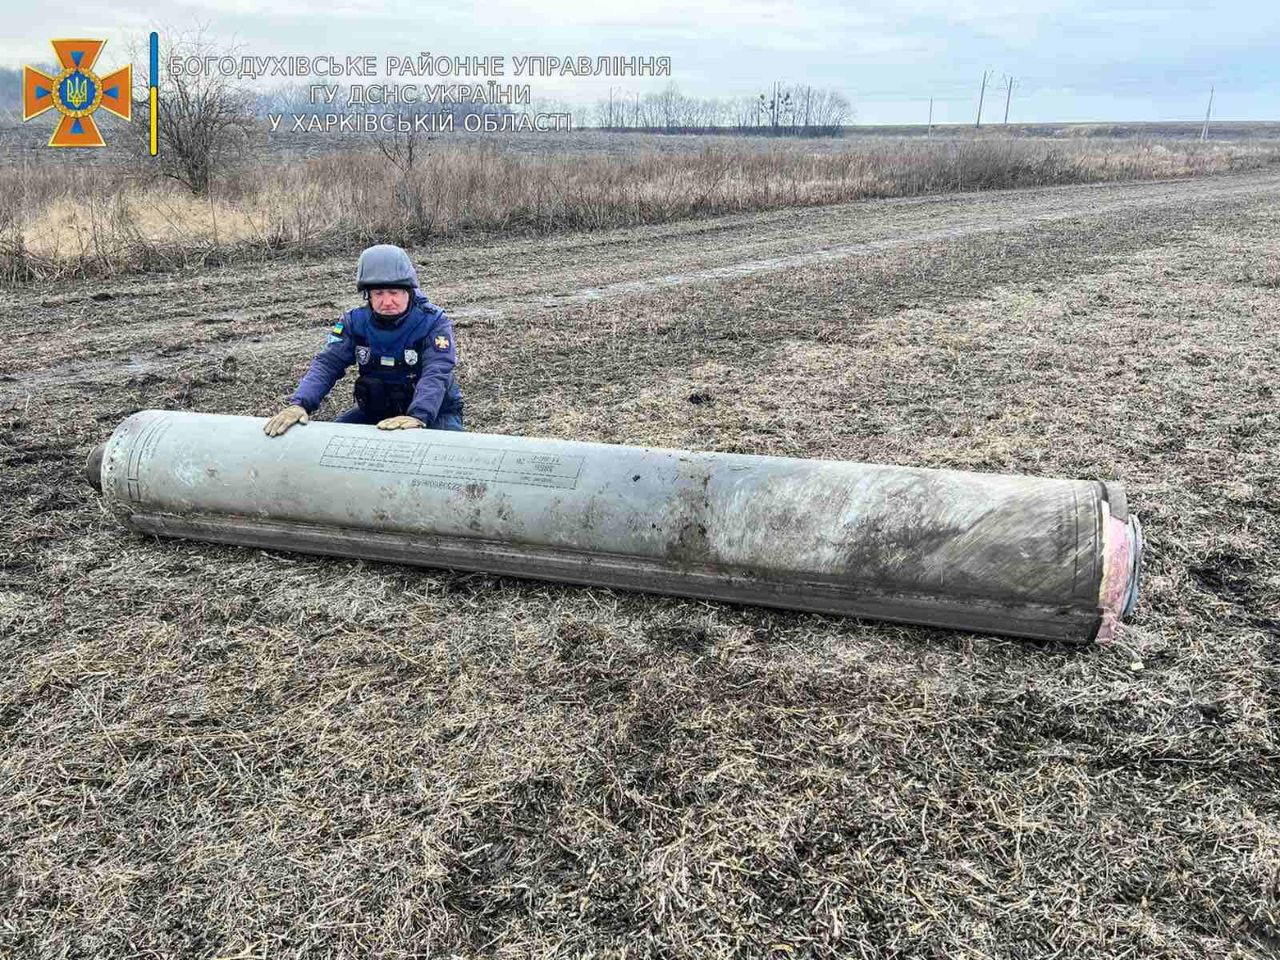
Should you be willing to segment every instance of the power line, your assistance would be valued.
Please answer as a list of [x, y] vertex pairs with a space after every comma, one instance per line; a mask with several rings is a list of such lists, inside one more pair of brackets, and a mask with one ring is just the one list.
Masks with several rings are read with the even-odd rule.
[[990, 71], [984, 69], [977, 111], [977, 115], [975, 123], [975, 129], [980, 128], [985, 90]]

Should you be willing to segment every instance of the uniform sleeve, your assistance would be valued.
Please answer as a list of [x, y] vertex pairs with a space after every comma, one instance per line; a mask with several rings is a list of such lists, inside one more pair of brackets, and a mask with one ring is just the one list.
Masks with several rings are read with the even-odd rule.
[[302, 407], [310, 413], [315, 411], [332, 388], [355, 360], [355, 345], [345, 322], [339, 322], [331, 331], [324, 347], [316, 356], [289, 401]]
[[424, 344], [420, 375], [408, 413], [427, 424], [432, 423], [437, 417], [449, 387], [456, 363], [456, 346], [451, 321], [443, 311]]

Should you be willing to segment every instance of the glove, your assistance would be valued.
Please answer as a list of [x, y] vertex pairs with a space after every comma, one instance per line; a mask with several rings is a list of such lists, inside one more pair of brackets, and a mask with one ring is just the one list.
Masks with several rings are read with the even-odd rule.
[[423, 422], [412, 416], [404, 415], [385, 419], [377, 423], [377, 428], [385, 430], [406, 429], [421, 428], [425, 426]]
[[268, 419], [264, 426], [264, 431], [268, 436], [273, 437], [281, 435], [296, 423], [305, 424], [309, 422], [309, 416], [306, 410], [302, 406], [295, 404], [287, 407]]

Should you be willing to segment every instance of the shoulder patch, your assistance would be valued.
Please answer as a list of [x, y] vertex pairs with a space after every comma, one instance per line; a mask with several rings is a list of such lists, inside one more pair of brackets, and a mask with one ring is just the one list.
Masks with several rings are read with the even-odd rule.
[[341, 343], [343, 339], [341, 336], [330, 333], [326, 338], [326, 344], [330, 344]]
[[332, 335], [339, 337], [343, 334], [344, 326], [344, 322], [341, 319], [332, 326]]
[[437, 335], [434, 339], [434, 347], [438, 352], [447, 352], [451, 344], [449, 338], [443, 335]]

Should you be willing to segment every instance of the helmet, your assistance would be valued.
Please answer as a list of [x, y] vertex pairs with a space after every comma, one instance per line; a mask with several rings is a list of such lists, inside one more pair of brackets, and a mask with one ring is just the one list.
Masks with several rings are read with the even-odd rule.
[[401, 247], [389, 244], [379, 244], [366, 249], [360, 254], [356, 271], [356, 287], [359, 292], [377, 288], [402, 288], [413, 292], [418, 286], [416, 272], [408, 255]]

